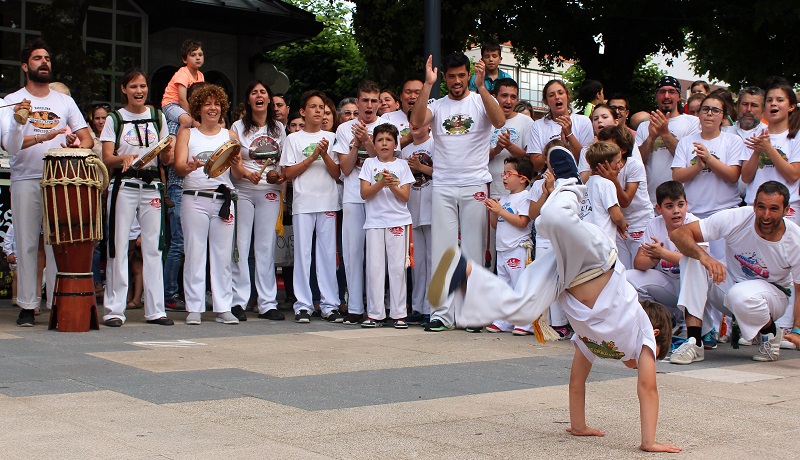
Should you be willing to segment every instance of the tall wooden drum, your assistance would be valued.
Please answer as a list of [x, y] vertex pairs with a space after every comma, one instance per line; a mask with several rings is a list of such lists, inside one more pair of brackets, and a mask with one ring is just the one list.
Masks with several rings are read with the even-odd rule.
[[96, 242], [102, 239], [102, 205], [101, 194], [108, 184], [108, 173], [101, 160], [88, 149], [52, 149], [45, 154], [42, 184], [45, 243], [52, 245], [58, 271], [54, 291], [49, 329], [57, 329], [62, 332], [86, 332], [99, 327], [91, 266], [93, 253]]

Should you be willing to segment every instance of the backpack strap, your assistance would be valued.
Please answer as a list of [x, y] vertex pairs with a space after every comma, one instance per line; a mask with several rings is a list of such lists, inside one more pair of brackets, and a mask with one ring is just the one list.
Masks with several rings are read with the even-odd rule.
[[116, 135], [115, 140], [114, 152], [117, 152], [120, 144], [122, 130], [123, 120], [120, 113], [115, 110], [110, 113], [109, 115], [112, 119], [114, 130]]

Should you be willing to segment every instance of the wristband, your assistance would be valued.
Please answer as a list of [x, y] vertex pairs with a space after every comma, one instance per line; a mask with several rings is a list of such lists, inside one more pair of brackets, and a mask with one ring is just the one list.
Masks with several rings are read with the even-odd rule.
[[34, 137], [35, 144], [39, 144], [40, 143], [38, 139], [38, 134], [35, 134]]
[[795, 334], [800, 335], [800, 328], [794, 327], [793, 327], [790, 332], [791, 334]]
[[565, 137], [568, 138], [574, 134], [571, 132]]

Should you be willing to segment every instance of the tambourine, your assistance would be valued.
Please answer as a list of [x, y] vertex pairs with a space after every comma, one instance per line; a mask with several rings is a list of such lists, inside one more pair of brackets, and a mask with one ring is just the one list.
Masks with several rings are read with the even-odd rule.
[[158, 142], [155, 147], [143, 155], [132, 164], [131, 168], [138, 170], [142, 169], [147, 165], [155, 158], [164, 150], [170, 145], [170, 137], [166, 136], [165, 138]]
[[230, 162], [230, 157], [239, 153], [241, 147], [238, 141], [231, 139], [223, 144], [218, 148], [214, 152], [206, 163], [205, 163], [203, 171], [210, 178], [214, 178], [222, 174], [232, 166]]

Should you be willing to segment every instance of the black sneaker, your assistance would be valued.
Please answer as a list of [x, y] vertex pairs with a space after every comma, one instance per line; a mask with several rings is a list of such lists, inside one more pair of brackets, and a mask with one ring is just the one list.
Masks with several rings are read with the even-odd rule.
[[421, 324], [423, 320], [423, 316], [420, 312], [414, 311], [413, 311], [411, 315], [409, 315], [406, 319], [406, 323], [409, 325], [419, 325]]
[[284, 314], [280, 312], [276, 309], [271, 309], [266, 312], [258, 315], [259, 319], [266, 319], [276, 321], [281, 321], [285, 320]]
[[17, 321], [16, 319], [16, 324], [20, 327], [33, 327], [35, 322], [35, 314], [33, 309], [21, 309]]
[[323, 318], [329, 322], [336, 323], [342, 323], [344, 319], [343, 315], [342, 315], [338, 309], [333, 309], [335, 310], [330, 311], [327, 316], [323, 316], [325, 317]]
[[548, 153], [548, 160], [549, 164], [552, 169], [556, 179], [576, 178], [579, 184], [581, 182], [574, 156], [569, 150], [563, 147], [558, 146], [550, 149]]
[[453, 327], [449, 327], [444, 324], [441, 320], [437, 318], [438, 319], [432, 319], [425, 328], [424, 330], [429, 332], [433, 332], [450, 331], [454, 329]]
[[240, 322], [247, 321], [247, 316], [242, 306], [236, 305], [231, 308], [231, 312]]
[[321, 311], [316, 309], [311, 313], [311, 317], [317, 318], [321, 318], [322, 316]]
[[357, 325], [361, 324], [362, 318], [363, 315], [361, 314], [350, 313], [344, 317], [343, 324], [348, 325]]
[[182, 312], [186, 311], [185, 302], [179, 298], [178, 293], [173, 295], [165, 298], [165, 310], [175, 312]]
[[480, 333], [483, 331], [483, 327], [466, 327], [465, 330], [466, 332], [471, 333]]
[[298, 323], [310, 323], [311, 317], [310, 313], [306, 310], [305, 309], [303, 310], [299, 310], [301, 311], [296, 314], [295, 315], [295, 322]]

